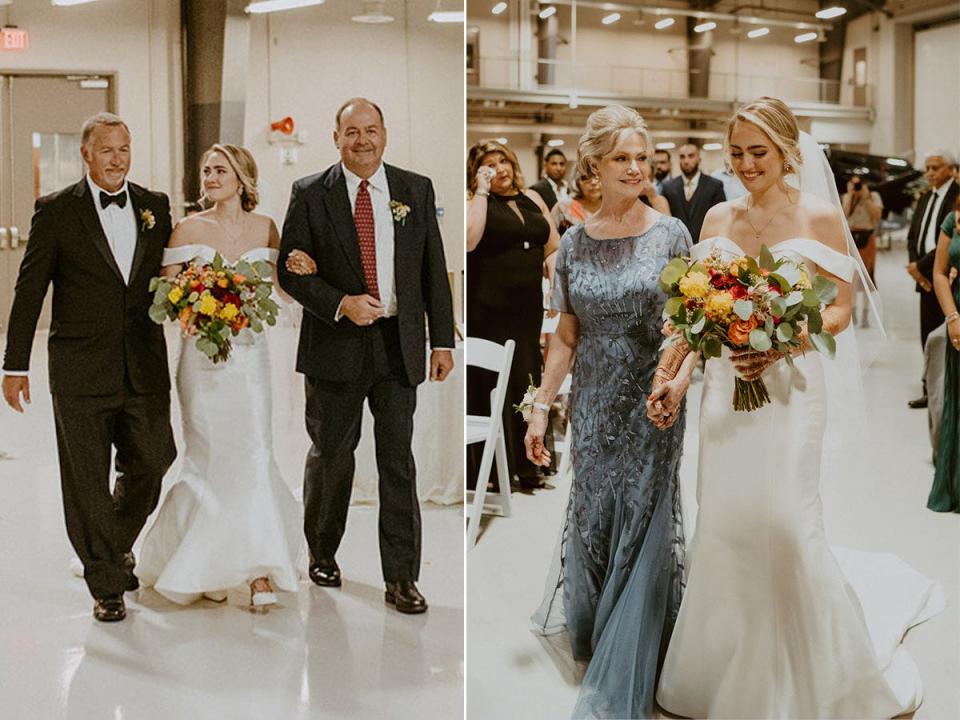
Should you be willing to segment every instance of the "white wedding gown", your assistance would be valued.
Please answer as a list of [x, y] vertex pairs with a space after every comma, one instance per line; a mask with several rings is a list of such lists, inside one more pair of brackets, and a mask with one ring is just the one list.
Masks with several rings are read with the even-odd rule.
[[[894, 556], [830, 548], [825, 537], [819, 490], [827, 402], [823, 363], [832, 362], [813, 351], [796, 359], [796, 369], [778, 361], [762, 376], [773, 402], [754, 412], [734, 412], [732, 405], [735, 371], [725, 347], [723, 357], [706, 362], [701, 408], [696, 528], [687, 558], [688, 583], [662, 671], [657, 696], [660, 705], [672, 713], [691, 718], [891, 718], [917, 708], [923, 695], [917, 668], [900, 643], [907, 629], [939, 612], [945, 604], [942, 589]], [[790, 254], [806, 263], [812, 278], [817, 265], [848, 281], [853, 270], [850, 259], [813, 240], [796, 239], [776, 244], [773, 255]], [[731, 257], [745, 254], [730, 239], [713, 237], [696, 245], [692, 254], [700, 259], [716, 248]]]
[[[182, 468], [178, 482], [169, 490], [143, 544], [136, 570], [140, 582], [178, 604], [190, 604], [202, 595], [248, 585], [254, 578], [268, 576], [275, 590], [297, 592], [299, 582], [297, 565], [303, 543], [302, 515], [297, 502], [282, 477], [272, 451], [270, 362], [268, 349], [270, 327], [258, 335], [247, 329], [233, 338], [229, 360], [214, 364], [186, 338], [181, 349], [176, 384], [182, 411], [184, 447], [180, 448]], [[189, 245], [165, 250], [163, 266], [198, 260], [211, 263], [216, 252], [207, 245]], [[243, 254], [240, 260], [276, 262], [277, 250], [258, 247]]]

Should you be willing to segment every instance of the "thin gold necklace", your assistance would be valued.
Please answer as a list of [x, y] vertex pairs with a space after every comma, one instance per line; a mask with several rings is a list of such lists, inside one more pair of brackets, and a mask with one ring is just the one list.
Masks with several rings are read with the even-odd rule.
[[778, 212], [773, 212], [770, 217], [760, 230], [757, 230], [750, 219], [749, 214], [752, 208], [748, 203], [745, 217], [752, 230], [754, 231], [755, 236], [755, 240], [760, 240], [762, 234], [776, 216]]

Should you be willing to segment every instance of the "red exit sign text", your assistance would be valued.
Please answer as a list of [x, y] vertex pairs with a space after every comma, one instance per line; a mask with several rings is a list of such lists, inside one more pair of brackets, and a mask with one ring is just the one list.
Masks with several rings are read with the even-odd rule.
[[26, 50], [29, 46], [29, 35], [27, 30], [15, 28], [2, 28], [0, 31], [0, 49], [5, 50]]

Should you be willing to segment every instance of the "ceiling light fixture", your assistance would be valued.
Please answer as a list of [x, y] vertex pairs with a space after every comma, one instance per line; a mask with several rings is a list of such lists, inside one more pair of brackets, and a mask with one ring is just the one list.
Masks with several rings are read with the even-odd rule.
[[431, 13], [428, 17], [428, 21], [438, 23], [463, 23], [465, 20], [465, 15], [463, 11], [442, 11], [438, 10]]
[[847, 11], [846, 8], [836, 6], [823, 9], [816, 12], [815, 16], [820, 19], [830, 19], [844, 15]]
[[659, 142], [661, 143], [656, 143], [655, 148], [657, 150], [668, 150], [673, 149], [677, 146], [672, 142]]
[[712, 142], [708, 143], [705, 143], [702, 147], [703, 150], [710, 151], [717, 150], [721, 150], [723, 146], [722, 143], [716, 142]]
[[326, 0], [258, 0], [246, 6], [245, 12], [249, 14], [261, 14], [323, 4]]
[[539, 18], [543, 19], [547, 19], [553, 15], [557, 12], [557, 8], [554, 6], [549, 6], [541, 10], [538, 14]]
[[501, 14], [508, 8], [508, 4], [505, 2], [498, 2], [492, 9], [492, 14], [497, 15]]
[[555, 138], [548, 141], [546, 144], [551, 147], [559, 147], [564, 145], [565, 141], [559, 138]]
[[747, 35], [750, 38], [756, 38], [764, 36], [770, 34], [770, 29], [766, 27], [754, 29], [748, 32]]
[[794, 40], [796, 44], [797, 43], [803, 43], [818, 39], [818, 34], [815, 32], [810, 32], [795, 36]]
[[[97, 0], [51, 0], [51, 4], [55, 6], [70, 6], [91, 3]], [[11, 4], [9, 3], [3, 3], [6, 4]]]
[[609, 25], [615, 23], [621, 19], [620, 13], [614, 12], [602, 18], [601, 22], [605, 25]]
[[715, 29], [717, 27], [717, 23], [712, 21], [708, 21], [697, 25], [694, 28], [694, 32], [701, 33]]
[[502, 145], [504, 145], [508, 144], [508, 138], [506, 137], [499, 137], [495, 140]]
[[658, 21], [653, 25], [658, 30], [667, 28], [671, 26], [675, 23], [675, 18], [669, 17]]
[[350, 19], [355, 22], [369, 24], [383, 24], [393, 22], [394, 17], [386, 14], [384, 11], [384, 4], [385, 0], [364, 0], [362, 14], [354, 16]]

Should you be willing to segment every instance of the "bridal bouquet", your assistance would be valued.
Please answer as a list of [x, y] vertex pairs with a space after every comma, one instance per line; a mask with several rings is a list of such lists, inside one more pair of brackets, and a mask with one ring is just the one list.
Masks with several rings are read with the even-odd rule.
[[[758, 259], [744, 256], [724, 261], [718, 251], [700, 262], [677, 257], [666, 265], [660, 275], [660, 286], [671, 296], [664, 309], [664, 318], [673, 324], [675, 331], [664, 343], [668, 344], [683, 336], [694, 351], [699, 350], [705, 358], [719, 357], [723, 344], [737, 351], [751, 349], [762, 353], [772, 349], [784, 354], [784, 359], [792, 366], [792, 352], [802, 347], [802, 332], [805, 325], [812, 348], [832, 358], [836, 348], [834, 337], [823, 329], [821, 310], [835, 299], [838, 289], [835, 283], [823, 276], [815, 276], [812, 282], [803, 266], [790, 257], [775, 258], [765, 244]], [[770, 398], [762, 379], [749, 381], [737, 376], [732, 404], [737, 411], [752, 411], [768, 403]]]
[[225, 263], [219, 252], [209, 264], [190, 264], [173, 278], [153, 277], [148, 288], [155, 294], [148, 315], [158, 325], [169, 319], [178, 321], [185, 336], [197, 336], [196, 347], [214, 363], [225, 361], [229, 356], [231, 349], [231, 338], [247, 327], [258, 333], [262, 331], [264, 323], [274, 326], [279, 307], [271, 297], [273, 284], [264, 278], [270, 274], [270, 265], [263, 261], [248, 262], [243, 260], [232, 266]]

